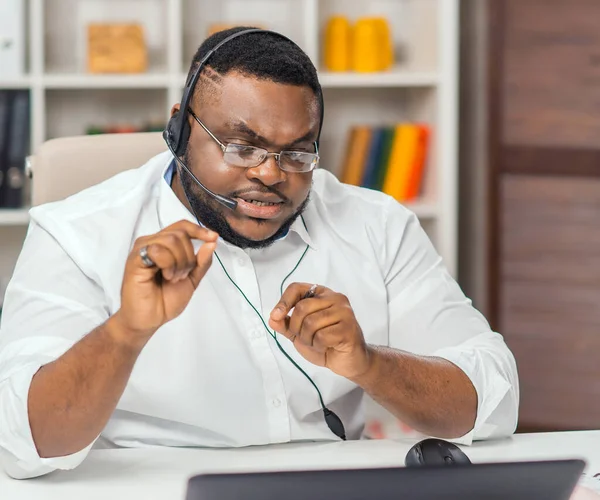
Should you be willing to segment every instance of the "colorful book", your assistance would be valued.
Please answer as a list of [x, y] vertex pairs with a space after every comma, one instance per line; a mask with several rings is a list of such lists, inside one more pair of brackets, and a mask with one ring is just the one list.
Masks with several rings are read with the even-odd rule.
[[419, 127], [411, 124], [401, 124], [395, 127], [395, 133], [387, 171], [384, 182], [383, 191], [397, 200], [401, 202], [406, 201], [409, 188], [409, 184], [411, 176], [411, 171], [417, 148], [419, 132]]
[[363, 178], [363, 174], [370, 145], [372, 132], [371, 127], [367, 126], [354, 126], [350, 130], [342, 172], [340, 178], [343, 183], [360, 186]]
[[427, 153], [429, 145], [430, 129], [427, 125], [418, 125], [419, 131], [415, 155], [409, 177], [407, 193], [406, 194], [407, 200], [415, 200], [420, 194], [425, 164], [427, 159]]
[[392, 127], [387, 127], [383, 129], [383, 136], [381, 148], [381, 152], [378, 159], [377, 174], [376, 182], [374, 184], [373, 189], [382, 190], [389, 162], [389, 160], [393, 144], [395, 129]]
[[363, 172], [363, 176], [360, 186], [373, 189], [377, 182], [377, 176], [378, 174], [377, 169], [379, 165], [379, 159], [381, 155], [384, 133], [384, 128], [373, 128], [372, 131], [371, 140], [368, 153], [366, 159], [365, 167]]

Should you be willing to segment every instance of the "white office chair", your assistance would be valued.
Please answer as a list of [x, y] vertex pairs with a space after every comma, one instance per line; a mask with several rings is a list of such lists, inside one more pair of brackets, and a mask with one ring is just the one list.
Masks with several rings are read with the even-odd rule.
[[62, 138], [50, 140], [44, 143], [36, 154], [29, 158], [28, 173], [32, 178], [32, 205], [34, 206], [49, 202], [60, 200], [107, 179], [122, 171], [138, 167], [147, 162], [150, 158], [167, 149], [161, 133], [147, 133], [115, 134], [96, 135]]

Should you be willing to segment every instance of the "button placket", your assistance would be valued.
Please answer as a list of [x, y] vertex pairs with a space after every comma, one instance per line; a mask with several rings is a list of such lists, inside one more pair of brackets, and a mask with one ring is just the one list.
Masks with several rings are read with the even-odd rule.
[[[266, 330], [264, 324], [243, 296], [237, 292], [241, 300], [246, 336], [249, 340], [249, 344], [256, 362], [262, 373], [265, 403], [268, 422], [268, 430], [271, 442], [287, 442], [290, 438], [290, 420], [283, 378], [269, 340], [270, 335]], [[232, 269], [232, 276], [236, 283], [260, 314], [262, 307], [258, 279], [252, 261], [248, 255], [235, 252], [230, 260]], [[268, 317], [263, 317], [263, 319], [268, 326]]]

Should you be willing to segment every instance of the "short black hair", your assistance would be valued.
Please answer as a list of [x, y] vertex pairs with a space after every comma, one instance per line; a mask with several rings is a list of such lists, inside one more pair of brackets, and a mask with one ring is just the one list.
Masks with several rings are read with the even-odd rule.
[[[316, 68], [306, 53], [294, 43], [274, 33], [257, 32], [240, 36], [228, 42], [211, 55], [207, 62], [207, 66], [223, 77], [231, 71], [237, 71], [245, 75], [252, 76], [278, 83], [309, 87], [320, 102], [322, 98], [322, 90], [319, 82]], [[253, 28], [240, 26], [214, 33], [201, 44], [193, 58], [188, 77], [188, 81], [206, 54], [224, 39], [234, 33]], [[202, 76], [209, 71], [204, 69]], [[200, 78], [199, 86], [203, 87]]]

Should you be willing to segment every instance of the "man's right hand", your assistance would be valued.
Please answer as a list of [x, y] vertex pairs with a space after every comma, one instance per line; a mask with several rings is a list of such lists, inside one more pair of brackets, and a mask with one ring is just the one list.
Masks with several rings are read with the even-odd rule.
[[[143, 346], [160, 326], [177, 317], [184, 310], [212, 262], [212, 256], [216, 247], [217, 233], [210, 231], [188, 221], [182, 220], [153, 235], [141, 237], [136, 240], [126, 263], [121, 293], [121, 308], [111, 319], [120, 326], [116, 330], [122, 338], [118, 339], [136, 346]], [[147, 247], [147, 255], [156, 264], [152, 267], [147, 267], [143, 262], [139, 252], [143, 247]], [[204, 241], [196, 255], [194, 252], [192, 239]]]
[[[212, 262], [212, 256], [216, 247], [217, 234], [187, 221], [180, 221], [153, 235], [142, 237], [136, 240], [126, 262], [121, 292], [121, 308], [104, 323], [85, 335], [68, 350], [55, 360], [42, 366], [32, 378], [27, 397], [29, 424], [39, 457], [64, 457], [84, 449], [102, 432], [122, 396], [136, 361], [146, 343], [160, 326], [176, 317], [184, 310]], [[148, 257], [156, 264], [148, 268], [142, 260], [139, 250], [146, 246]], [[192, 240], [205, 241], [195, 255]]]

